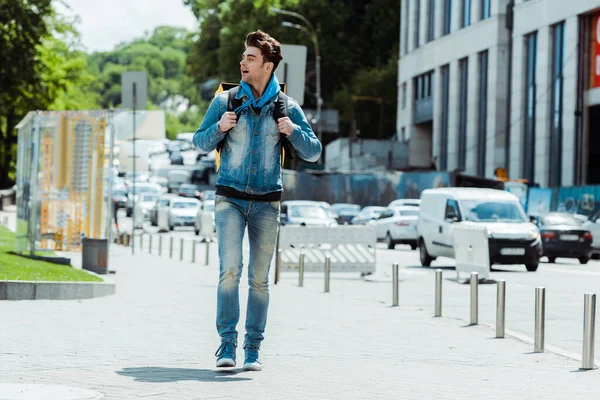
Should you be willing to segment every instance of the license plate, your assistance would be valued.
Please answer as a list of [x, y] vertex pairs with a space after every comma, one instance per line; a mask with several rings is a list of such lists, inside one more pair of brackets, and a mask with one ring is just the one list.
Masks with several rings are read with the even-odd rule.
[[566, 241], [575, 241], [579, 240], [579, 236], [578, 235], [570, 234], [562, 234], [564, 235], [560, 235], [560, 239]]
[[503, 255], [524, 255], [525, 253], [525, 249], [523, 248], [502, 248], [499, 252]]

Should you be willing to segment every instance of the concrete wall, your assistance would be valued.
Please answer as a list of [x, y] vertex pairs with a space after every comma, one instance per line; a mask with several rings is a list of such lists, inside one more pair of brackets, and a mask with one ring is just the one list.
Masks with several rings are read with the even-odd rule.
[[352, 143], [352, 152], [350, 153], [348, 138], [340, 138], [326, 145], [325, 158], [325, 169], [335, 171], [345, 171], [384, 170], [390, 168], [388, 151], [392, 151], [391, 169], [400, 169], [405, 168], [408, 164], [408, 147], [405, 143], [398, 141], [390, 141], [363, 139], [358, 139]]

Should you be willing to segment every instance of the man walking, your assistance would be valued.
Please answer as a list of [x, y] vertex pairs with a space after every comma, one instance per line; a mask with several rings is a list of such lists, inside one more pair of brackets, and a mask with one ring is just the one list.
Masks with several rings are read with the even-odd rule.
[[[236, 363], [237, 332], [236, 328], [239, 318], [239, 283], [242, 270], [242, 247], [244, 232], [247, 226], [250, 248], [248, 267], [249, 292], [246, 318], [245, 353], [244, 370], [260, 371], [263, 365], [259, 360], [259, 351], [266, 325], [269, 300], [268, 274], [275, 247], [279, 223], [280, 203], [283, 189], [282, 180], [282, 140], [288, 140], [300, 158], [313, 162], [319, 159], [322, 148], [298, 103], [287, 96], [287, 116], [274, 120], [275, 105], [280, 97], [280, 86], [274, 72], [282, 58], [280, 43], [264, 32], [256, 31], [247, 35], [240, 65], [241, 75], [240, 86], [219, 94], [212, 102], [200, 127], [193, 136], [196, 147], [209, 152], [220, 146], [220, 163], [216, 185], [215, 216], [220, 264], [220, 276], [217, 293], [217, 330], [221, 338], [221, 344], [216, 353], [218, 367], [234, 367]], [[230, 112], [232, 99], [241, 104]]]

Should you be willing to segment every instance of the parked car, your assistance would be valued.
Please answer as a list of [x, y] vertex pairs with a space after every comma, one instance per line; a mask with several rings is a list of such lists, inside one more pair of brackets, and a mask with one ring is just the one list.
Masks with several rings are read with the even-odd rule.
[[[195, 235], [198, 235], [202, 232], [210, 232], [211, 237], [216, 234], [215, 215], [214, 210], [215, 204], [215, 200], [206, 200], [199, 203], [195, 220]], [[207, 230], [205, 227], [206, 224], [210, 224]]]
[[158, 226], [158, 210], [162, 208], [168, 208], [170, 203], [171, 199], [176, 198], [176, 196], [169, 194], [163, 194], [158, 200], [155, 204], [150, 211], [150, 222], [152, 226]]
[[600, 211], [590, 217], [588, 221], [585, 222], [581, 227], [590, 231], [592, 235], [592, 256], [597, 259], [600, 254]]
[[378, 219], [370, 221], [368, 225], [375, 227], [377, 239], [379, 241], [384, 241], [389, 249], [394, 249], [397, 244], [409, 244], [414, 251], [417, 247], [417, 241], [418, 237], [417, 228], [419, 208], [412, 206], [400, 206], [385, 209], [381, 214]]
[[212, 200], [214, 201], [216, 197], [216, 191], [214, 190], [205, 190], [200, 193], [200, 199], [201, 201]]
[[569, 213], [564, 213], [554, 212], [540, 215], [534, 217], [537, 226], [539, 227], [542, 240], [543, 256], [547, 256], [550, 263], [554, 263], [557, 257], [577, 258], [581, 264], [586, 264], [592, 256], [592, 233], [588, 230], [583, 228], [579, 220]]
[[187, 184], [181, 184], [178, 190], [178, 195], [182, 197], [195, 198], [200, 199], [200, 190], [199, 192], [200, 186], [198, 185], [193, 184], [189, 184], [185, 183]]
[[125, 208], [127, 203], [127, 188], [124, 186], [118, 186], [113, 188], [112, 193], [112, 198], [114, 205], [117, 209], [121, 208]]
[[334, 214], [338, 224], [349, 224], [354, 217], [360, 212], [360, 205], [355, 204], [341, 203], [336, 203], [331, 206], [333, 214]]
[[179, 197], [171, 199], [168, 210], [168, 224], [169, 230], [174, 230], [175, 227], [191, 226], [195, 226], [195, 220], [199, 201], [195, 199], [190, 199]]
[[351, 223], [354, 225], [362, 225], [368, 223], [369, 221], [378, 219], [381, 214], [386, 208], [378, 206], [366, 206], [353, 218]]
[[456, 224], [476, 224], [485, 226], [489, 245], [490, 264], [525, 264], [528, 271], [537, 271], [542, 251], [542, 246], [539, 229], [526, 216], [517, 196], [504, 190], [473, 188], [453, 188], [428, 189], [422, 192], [418, 226], [420, 259], [423, 266], [429, 266], [434, 258], [442, 256], [455, 258], [453, 229]]
[[319, 202], [311, 201], [292, 200], [290, 201], [285, 201], [281, 203], [281, 225], [321, 226], [322, 227], [337, 226], [338, 224], [336, 220], [325, 210]]
[[184, 161], [181, 151], [172, 151], [169, 156], [171, 165], [184, 165]]
[[420, 199], [399, 199], [392, 201], [388, 206], [388, 208], [402, 206], [411, 206], [418, 207], [422, 204]]
[[149, 220], [152, 208], [153, 208], [159, 199], [159, 195], [156, 193], [143, 193], [138, 196], [135, 206], [136, 211], [134, 224], [135, 228], [142, 228], [145, 220]]
[[136, 182], [135, 187], [135, 194], [133, 191], [133, 187], [129, 187], [128, 196], [126, 207], [127, 216], [131, 217], [133, 210], [133, 201], [135, 195], [136, 202], [140, 194], [146, 193], [150, 193], [159, 196], [162, 192], [160, 185], [149, 183], [140, 183]]

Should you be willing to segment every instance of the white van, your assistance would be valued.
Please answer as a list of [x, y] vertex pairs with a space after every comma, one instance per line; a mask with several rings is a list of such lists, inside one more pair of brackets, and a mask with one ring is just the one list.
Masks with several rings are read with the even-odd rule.
[[422, 266], [429, 266], [436, 257], [447, 257], [454, 258], [454, 248], [453, 229], [456, 224], [485, 224], [489, 244], [490, 264], [524, 264], [529, 272], [537, 270], [542, 251], [539, 229], [527, 217], [517, 197], [513, 194], [502, 190], [475, 188], [436, 188], [422, 191], [418, 227], [418, 244]]

